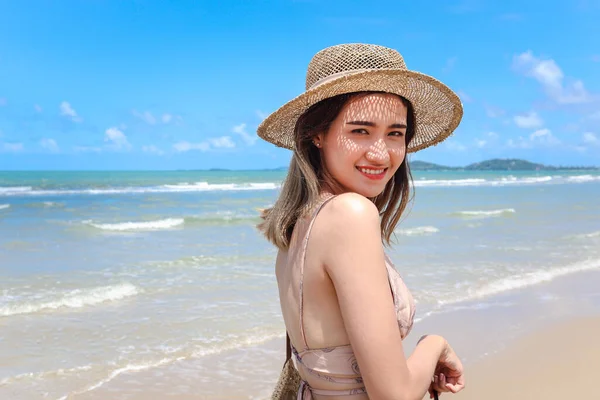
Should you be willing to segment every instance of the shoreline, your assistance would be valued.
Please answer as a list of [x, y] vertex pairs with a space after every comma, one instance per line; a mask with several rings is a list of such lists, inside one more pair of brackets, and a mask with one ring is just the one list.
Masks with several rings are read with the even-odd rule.
[[[588, 322], [600, 333], [600, 271], [595, 270], [575, 274], [548, 282], [508, 292], [478, 301], [465, 302], [464, 307], [449, 312], [431, 315], [418, 322], [404, 342], [407, 354], [411, 354], [419, 337], [426, 333], [437, 333], [447, 338], [463, 362], [467, 380], [466, 389], [454, 397], [460, 399], [519, 399], [519, 397], [489, 397], [488, 392], [508, 382], [508, 378], [496, 378], [501, 373], [521, 375], [531, 374], [539, 379], [537, 372], [520, 366], [533, 364], [543, 351], [538, 347], [543, 343], [556, 343], [557, 348], [565, 348], [566, 366], [576, 362], [568, 355], [577, 353], [592, 339], [592, 334], [576, 340], [564, 341], [564, 336], [573, 337], [569, 330]], [[66, 396], [65, 399], [82, 400], [110, 399], [139, 400], [153, 398], [185, 400], [200, 399], [268, 399], [284, 361], [285, 337], [270, 339], [259, 345], [234, 349], [228, 351], [199, 358], [182, 360], [172, 364], [137, 372], [125, 372], [98, 388], [75, 395]], [[516, 386], [515, 390], [534, 394], [525, 380]], [[521, 350], [530, 344], [538, 345], [526, 354]], [[591, 371], [594, 365], [585, 359], [585, 366]], [[568, 374], [563, 380], [576, 382]], [[560, 367], [563, 374], [569, 373], [570, 369]], [[519, 368], [510, 368], [511, 361]], [[522, 399], [538, 398], [538, 395]]]

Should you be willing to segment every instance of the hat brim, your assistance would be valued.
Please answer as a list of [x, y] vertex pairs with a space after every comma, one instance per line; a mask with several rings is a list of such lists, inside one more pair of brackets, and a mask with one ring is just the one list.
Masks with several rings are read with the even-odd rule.
[[266, 118], [258, 127], [257, 132], [259, 137], [277, 146], [293, 150], [295, 146], [294, 131], [297, 119], [313, 105], [325, 99], [347, 93], [367, 91], [380, 91], [399, 95], [410, 101], [414, 109], [416, 123], [415, 134], [407, 149], [409, 153], [418, 151], [441, 142], [451, 135], [462, 119], [463, 109], [460, 99], [451, 89], [434, 78], [418, 72], [408, 70], [386, 69], [379, 69], [358, 72], [339, 77], [308, 90], [285, 104]]

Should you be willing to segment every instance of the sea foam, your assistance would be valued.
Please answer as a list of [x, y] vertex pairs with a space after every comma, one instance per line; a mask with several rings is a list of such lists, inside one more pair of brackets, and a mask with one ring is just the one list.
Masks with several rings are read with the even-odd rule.
[[505, 216], [510, 215], [516, 213], [516, 210], [513, 208], [504, 208], [506, 209], [486, 210], [462, 211], [454, 213], [459, 216], [465, 217], [478, 218], [485, 218]]
[[159, 230], [170, 229], [178, 226], [184, 224], [184, 218], [168, 218], [164, 219], [149, 221], [133, 222], [111, 223], [101, 224], [88, 221], [83, 222], [98, 229], [110, 231], [130, 231], [153, 230]]
[[140, 292], [137, 287], [128, 283], [123, 284], [95, 287], [83, 289], [76, 289], [68, 292], [60, 293], [55, 293], [45, 297], [51, 297], [44, 299], [37, 299], [40, 295], [35, 295], [36, 300], [22, 301], [17, 301], [7, 305], [0, 306], [0, 316], [9, 316], [34, 313], [39, 312], [49, 312], [64, 308], [69, 309], [76, 309], [100, 304], [106, 302], [120, 300], [127, 297], [134, 296]]
[[531, 272], [518, 274], [494, 280], [479, 287], [475, 287], [467, 289], [465, 295], [444, 299], [438, 301], [438, 305], [445, 305], [487, 297], [506, 292], [550, 281], [559, 277], [575, 273], [600, 269], [600, 259], [595, 260], [589, 260], [562, 266], [546, 269], [541, 269]]

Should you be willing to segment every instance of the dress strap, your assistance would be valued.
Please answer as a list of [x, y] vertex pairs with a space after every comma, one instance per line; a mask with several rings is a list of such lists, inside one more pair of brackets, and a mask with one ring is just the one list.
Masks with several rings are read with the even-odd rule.
[[326, 199], [317, 207], [312, 216], [304, 239], [301, 258], [300, 269], [300, 287], [299, 291], [300, 305], [300, 310], [299, 314], [300, 320], [300, 328], [304, 345], [304, 350], [308, 350], [308, 346], [306, 338], [305, 333], [303, 322], [303, 287], [304, 267], [306, 255], [307, 246], [311, 230], [317, 216], [319, 212], [323, 207], [327, 203], [337, 195], [332, 195]]

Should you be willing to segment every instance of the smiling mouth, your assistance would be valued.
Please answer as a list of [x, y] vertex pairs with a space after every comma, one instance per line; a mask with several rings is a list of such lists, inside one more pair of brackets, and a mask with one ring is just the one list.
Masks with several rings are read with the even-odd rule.
[[356, 169], [360, 172], [362, 173], [369, 178], [374, 179], [381, 179], [385, 174], [388, 168], [371, 168], [361, 167], [357, 166]]

